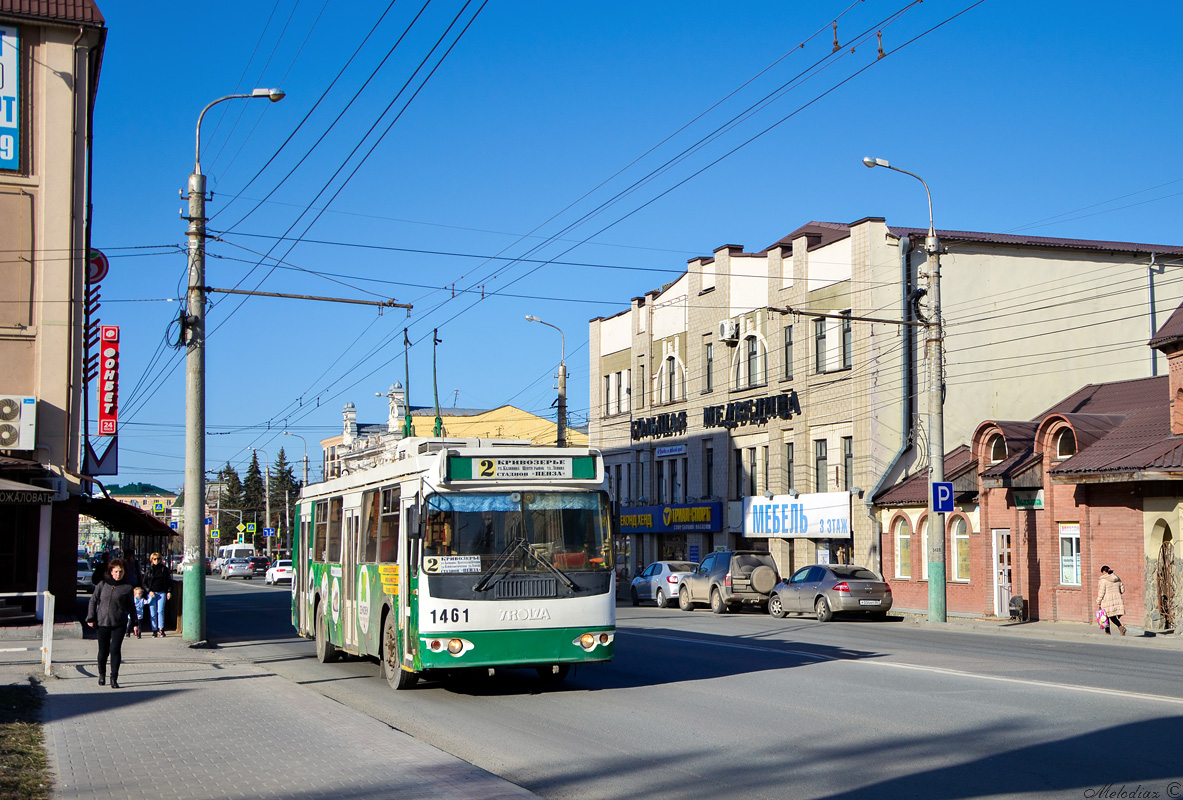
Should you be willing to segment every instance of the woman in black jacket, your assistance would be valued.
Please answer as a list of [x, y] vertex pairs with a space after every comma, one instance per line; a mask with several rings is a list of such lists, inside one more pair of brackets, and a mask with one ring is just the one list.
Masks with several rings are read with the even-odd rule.
[[[98, 641], [98, 657], [99, 685], [105, 685], [108, 655], [111, 662], [111, 688], [120, 688], [117, 680], [121, 659], [121, 648], [129, 615], [134, 619], [136, 615], [133, 597], [133, 587], [124, 581], [124, 564], [119, 558], [109, 563], [108, 576], [96, 586], [88, 607], [87, 624], [96, 630]], [[139, 634], [138, 624], [134, 630]]]
[[160, 553], [152, 553], [149, 567], [145, 570], [143, 585], [147, 592], [148, 605], [154, 630], [153, 638], [164, 636], [165, 603], [171, 596], [171, 574]]

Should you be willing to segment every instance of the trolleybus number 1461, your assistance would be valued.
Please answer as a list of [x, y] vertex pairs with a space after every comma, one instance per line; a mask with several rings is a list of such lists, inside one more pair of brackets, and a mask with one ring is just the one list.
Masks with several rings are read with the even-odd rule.
[[469, 622], [469, 609], [450, 608], [450, 609], [431, 610], [431, 616], [433, 624]]

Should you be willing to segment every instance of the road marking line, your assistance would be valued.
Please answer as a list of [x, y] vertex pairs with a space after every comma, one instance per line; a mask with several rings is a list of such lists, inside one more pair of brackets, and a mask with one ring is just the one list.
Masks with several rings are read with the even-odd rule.
[[1141, 700], [1148, 700], [1183, 705], [1183, 698], [1053, 682], [974, 673], [938, 667], [888, 661], [872, 658], [844, 658], [802, 651], [764, 646], [743, 645], [725, 642], [716, 642], [688, 637], [680, 637], [618, 629], [618, 633], [722, 648], [801, 656], [820, 662], [841, 662], [927, 672], [966, 678], [1031, 686]]
[[1176, 697], [1070, 684], [1064, 684], [1047, 681], [980, 674], [937, 667], [869, 659], [832, 659], [837, 660], [917, 671], [922, 671], [982, 680], [1009, 683], [1126, 698], [1170, 703], [1183, 706], [1183, 698]]

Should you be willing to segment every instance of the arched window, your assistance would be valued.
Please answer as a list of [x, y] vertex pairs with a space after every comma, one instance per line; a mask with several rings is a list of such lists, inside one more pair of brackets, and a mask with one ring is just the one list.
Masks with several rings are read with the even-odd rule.
[[920, 539], [922, 573], [921, 580], [929, 580], [929, 516], [925, 516], [921, 521], [919, 525], [921, 534]]
[[733, 389], [740, 389], [761, 386], [767, 383], [767, 356], [764, 343], [758, 336], [750, 335], [743, 339], [743, 345], [734, 363], [733, 376], [734, 374]]
[[911, 522], [906, 518], [899, 518], [896, 523], [894, 532], [895, 552], [895, 573], [897, 578], [911, 578]]
[[961, 516], [956, 516], [951, 523], [954, 561], [954, 581], [970, 581], [969, 531], [966, 519]]
[[1076, 454], [1077, 448], [1074, 433], [1071, 428], [1065, 428], [1059, 432], [1056, 438], [1056, 457], [1059, 459], [1066, 459]]
[[1006, 459], [1007, 455], [1007, 450], [1005, 438], [1000, 434], [995, 434], [990, 440], [988, 446], [989, 457], [992, 464], [996, 464]]
[[658, 395], [657, 401], [661, 403], [670, 403], [686, 399], [685, 372], [674, 356], [670, 355], [662, 363], [661, 369], [655, 379]]

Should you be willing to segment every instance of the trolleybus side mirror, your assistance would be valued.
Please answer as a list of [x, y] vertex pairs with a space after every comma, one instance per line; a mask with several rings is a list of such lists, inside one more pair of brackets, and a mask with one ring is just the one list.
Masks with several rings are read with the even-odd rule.
[[420, 517], [418, 505], [412, 505], [407, 508], [407, 539], [414, 541], [423, 539], [423, 534], [420, 522]]

